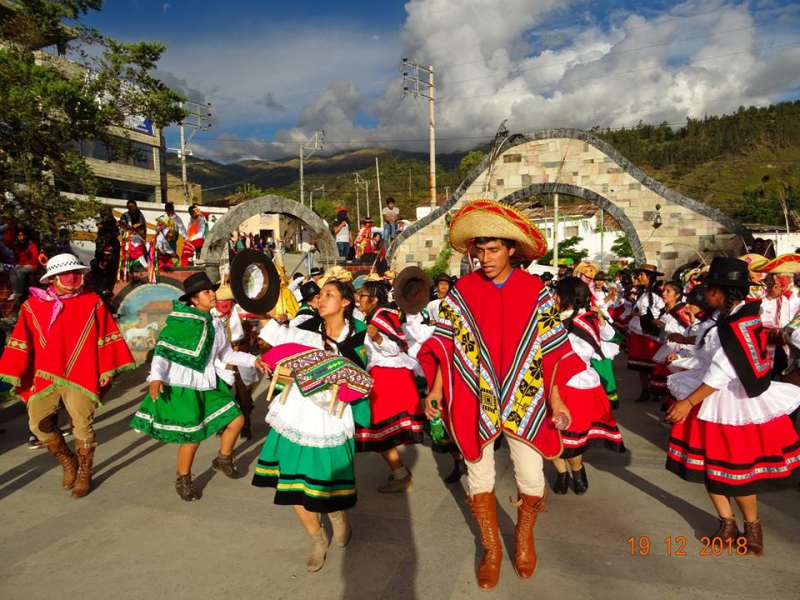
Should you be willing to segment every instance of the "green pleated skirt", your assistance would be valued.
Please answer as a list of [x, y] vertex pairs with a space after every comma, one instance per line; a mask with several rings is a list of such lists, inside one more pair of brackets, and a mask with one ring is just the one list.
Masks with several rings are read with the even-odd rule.
[[164, 390], [155, 403], [148, 393], [130, 423], [131, 428], [163, 442], [183, 444], [200, 442], [211, 436], [242, 414], [231, 392], [226, 384], [218, 378], [215, 390], [200, 391], [178, 386], [164, 386]]
[[619, 400], [616, 381], [613, 369], [612, 359], [607, 359], [597, 360], [593, 359], [589, 362], [598, 374], [602, 385], [610, 401], [612, 409], [618, 408], [619, 404]]
[[252, 486], [276, 488], [274, 503], [280, 505], [299, 505], [312, 512], [327, 513], [352, 508], [357, 501], [354, 471], [355, 446], [353, 438], [338, 446], [322, 448], [301, 445], [286, 438], [274, 430], [270, 430], [263, 446], [255, 468]]

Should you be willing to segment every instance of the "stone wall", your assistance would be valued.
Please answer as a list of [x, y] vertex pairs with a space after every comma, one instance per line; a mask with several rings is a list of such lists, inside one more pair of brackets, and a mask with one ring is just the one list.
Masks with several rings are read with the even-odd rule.
[[[466, 203], [481, 198], [495, 199], [512, 204], [539, 194], [556, 193], [579, 197], [599, 205], [616, 219], [629, 238], [638, 263], [652, 262], [668, 273], [681, 264], [701, 257], [706, 258], [721, 253], [736, 255], [753, 239], [749, 231], [740, 224], [707, 205], [682, 195], [652, 179], [608, 145], [589, 133], [577, 130], [545, 130], [526, 135], [513, 135], [506, 140], [491, 167], [488, 156], [441, 207], [403, 232], [390, 249], [393, 267], [400, 269], [411, 264], [427, 267], [434, 263], [446, 239], [446, 215], [455, 212]], [[458, 272], [462, 256], [454, 252], [450, 265], [452, 274]], [[661, 227], [653, 228], [656, 205], [660, 205]]]

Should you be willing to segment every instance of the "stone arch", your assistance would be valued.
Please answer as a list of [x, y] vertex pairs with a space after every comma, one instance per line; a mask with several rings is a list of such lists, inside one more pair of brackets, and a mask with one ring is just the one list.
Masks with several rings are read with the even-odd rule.
[[275, 195], [267, 195], [246, 201], [232, 208], [219, 219], [209, 233], [201, 254], [201, 259], [205, 269], [213, 279], [219, 279], [218, 268], [224, 252], [227, 252], [230, 237], [245, 220], [255, 215], [266, 213], [277, 213], [292, 216], [306, 223], [318, 239], [317, 244], [322, 262], [326, 264], [335, 264], [339, 258], [334, 238], [324, 220], [311, 210], [288, 198]]
[[[755, 242], [752, 234], [740, 223], [708, 205], [683, 195], [648, 176], [612, 147], [589, 132], [573, 129], [549, 129], [526, 134], [515, 134], [506, 138], [494, 152], [494, 163], [488, 155], [467, 177], [453, 194], [437, 209], [402, 232], [390, 247], [388, 259], [399, 269], [408, 264], [421, 264], [431, 259], [425, 248], [439, 248], [446, 239], [447, 224], [444, 217], [452, 210], [481, 196], [512, 203], [536, 193], [552, 193], [556, 191], [583, 198], [602, 207], [614, 216], [635, 244], [626, 223], [637, 232], [637, 238], [650, 238], [652, 218], [657, 201], [661, 205], [664, 225], [636, 256], [636, 263], [644, 262], [649, 251], [669, 263], [693, 258], [697, 250], [719, 249], [718, 241], [740, 247], [739, 241], [749, 247]], [[520, 174], [524, 170], [542, 180], [528, 185], [518, 185], [513, 189], [504, 189], [491, 179], [499, 172]], [[697, 247], [687, 250], [678, 248], [671, 252], [661, 252], [672, 238], [693, 241]], [[561, 177], [562, 154], [566, 159], [568, 151], [583, 160]], [[608, 176], [613, 170], [616, 192], [611, 198], [609, 184], [598, 183], [602, 177], [591, 177], [592, 171]], [[522, 153], [526, 158], [506, 165], [504, 155]]]
[[580, 198], [598, 206], [614, 218], [619, 224], [625, 235], [629, 240], [630, 245], [634, 252], [634, 259], [637, 264], [646, 263], [646, 256], [639, 234], [633, 224], [620, 208], [606, 198], [589, 189], [569, 184], [535, 184], [501, 198], [502, 202], [512, 205], [530, 197], [556, 193]]

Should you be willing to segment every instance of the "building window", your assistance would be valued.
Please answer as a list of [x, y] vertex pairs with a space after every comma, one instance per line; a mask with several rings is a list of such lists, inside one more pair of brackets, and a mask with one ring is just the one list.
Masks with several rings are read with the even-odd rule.
[[578, 236], [579, 234], [579, 230], [578, 226], [566, 226], [564, 232], [565, 230], [565, 237], [571, 237]]
[[82, 140], [80, 143], [80, 151], [82, 156], [115, 163], [128, 165], [144, 169], [155, 170], [153, 146], [148, 145], [136, 142], [131, 142], [131, 147], [134, 155], [128, 157], [118, 156], [113, 156], [106, 145], [100, 140]]
[[506, 163], [521, 163], [522, 159], [521, 154], [508, 154], [503, 156], [503, 162]]
[[496, 185], [499, 186], [504, 186], [504, 179], [500, 178], [496, 180]]
[[527, 186], [532, 185], [532, 176], [527, 174], [523, 174], [522, 176], [521, 174], [521, 183], [523, 186]]

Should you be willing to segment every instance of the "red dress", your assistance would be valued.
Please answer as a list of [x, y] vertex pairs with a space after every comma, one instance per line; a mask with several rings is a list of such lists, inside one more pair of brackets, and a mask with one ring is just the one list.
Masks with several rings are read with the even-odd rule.
[[379, 346], [367, 336], [365, 344], [368, 358], [368, 370], [373, 380], [373, 386], [369, 396], [370, 410], [370, 422], [368, 426], [362, 426], [357, 423], [354, 437], [356, 451], [369, 451], [382, 452], [403, 444], [417, 444], [423, 442], [423, 428], [425, 417], [417, 389], [413, 368], [417, 363], [407, 354], [408, 344], [401, 325], [400, 314], [394, 306], [377, 309], [374, 313], [367, 316], [366, 322], [377, 327], [383, 338]]

